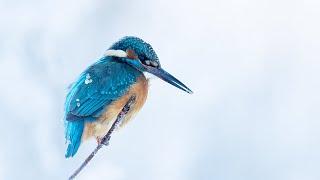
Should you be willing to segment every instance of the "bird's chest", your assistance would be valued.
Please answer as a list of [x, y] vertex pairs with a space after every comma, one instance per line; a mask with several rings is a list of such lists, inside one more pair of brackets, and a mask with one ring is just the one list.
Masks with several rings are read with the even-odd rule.
[[96, 121], [92, 122], [86, 122], [85, 127], [82, 138], [83, 140], [87, 139], [91, 137], [102, 138], [108, 131], [111, 127], [115, 120], [117, 116], [128, 101], [131, 96], [136, 96], [136, 100], [132, 107], [125, 117], [125, 119], [121, 122], [120, 126], [122, 127], [141, 109], [145, 102], [147, 97], [148, 91], [148, 81], [145, 77], [144, 74], [137, 79], [137, 82], [130, 87], [126, 94], [114, 101], [109, 105], [108, 106], [106, 110]]

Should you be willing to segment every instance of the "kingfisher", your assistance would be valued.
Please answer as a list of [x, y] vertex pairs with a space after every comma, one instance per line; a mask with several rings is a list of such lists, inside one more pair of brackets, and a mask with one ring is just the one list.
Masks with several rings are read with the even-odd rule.
[[122, 128], [142, 107], [146, 100], [148, 92], [148, 80], [143, 73], [150, 73], [158, 77], [176, 87], [186, 92], [191, 94], [192, 92], [189, 88], [169, 73], [162, 69], [157, 55], [150, 44], [137, 37], [130, 36], [126, 36], [115, 43], [104, 53], [103, 57], [83, 71], [75, 82], [71, 84], [66, 97], [64, 113], [65, 136], [67, 147], [65, 155], [66, 158], [73, 157], [77, 152], [81, 143], [86, 140], [94, 137], [100, 144], [102, 139], [111, 127], [117, 116], [128, 101], [130, 97], [135, 96], [136, 100], [120, 125]]

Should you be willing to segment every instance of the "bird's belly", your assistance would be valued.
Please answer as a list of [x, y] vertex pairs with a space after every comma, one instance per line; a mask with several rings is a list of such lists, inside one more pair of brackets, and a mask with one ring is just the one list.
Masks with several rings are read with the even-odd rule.
[[138, 79], [136, 83], [131, 86], [127, 93], [118, 99], [113, 102], [109, 105], [108, 106], [106, 110], [96, 121], [90, 122], [86, 122], [84, 130], [82, 137], [82, 141], [92, 137], [98, 138], [102, 138], [108, 131], [111, 127], [120, 112], [125, 105], [128, 101], [131, 96], [136, 96], [136, 100], [132, 107], [123, 120], [120, 125], [122, 127], [141, 109], [144, 104], [147, 97], [148, 91], [148, 80], [144, 77], [146, 76], [142, 75]]

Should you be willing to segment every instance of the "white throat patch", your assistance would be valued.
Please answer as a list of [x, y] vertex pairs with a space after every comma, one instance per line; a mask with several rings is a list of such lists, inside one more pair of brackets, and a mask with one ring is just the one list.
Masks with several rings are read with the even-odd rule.
[[125, 51], [121, 50], [108, 50], [103, 54], [106, 56], [122, 57], [127, 57], [127, 53]]

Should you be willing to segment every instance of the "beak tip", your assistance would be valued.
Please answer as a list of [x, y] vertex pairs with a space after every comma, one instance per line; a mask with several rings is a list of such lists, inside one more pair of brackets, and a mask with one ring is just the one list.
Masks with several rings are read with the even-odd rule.
[[150, 68], [149, 66], [148, 71], [148, 72], [155, 75], [161, 79], [174, 86], [190, 94], [193, 94], [193, 91], [186, 86], [181, 82], [173, 76], [167, 72], [165, 71], [161, 68]]
[[193, 91], [189, 89], [190, 90], [185, 91], [190, 94], [191, 94], [195, 93]]

